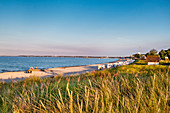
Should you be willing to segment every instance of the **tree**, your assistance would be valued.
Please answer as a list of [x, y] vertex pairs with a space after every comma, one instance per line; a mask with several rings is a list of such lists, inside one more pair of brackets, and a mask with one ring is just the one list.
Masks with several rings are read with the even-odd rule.
[[170, 60], [170, 48], [167, 50], [166, 51], [167, 56]]
[[161, 59], [165, 60], [166, 55], [167, 57], [167, 52], [165, 50], [161, 50], [159, 53], [159, 54], [161, 58]]
[[151, 54], [149, 52], [145, 54], [146, 57]]
[[151, 50], [150, 51], [150, 55], [157, 55], [157, 50], [153, 49]]
[[151, 50], [149, 51], [151, 52], [146, 53], [146, 56], [151, 55], [157, 55], [157, 50], [153, 49]]
[[138, 54], [134, 54], [134, 55], [136, 58], [140, 58], [141, 56], [141, 55], [137, 53]]

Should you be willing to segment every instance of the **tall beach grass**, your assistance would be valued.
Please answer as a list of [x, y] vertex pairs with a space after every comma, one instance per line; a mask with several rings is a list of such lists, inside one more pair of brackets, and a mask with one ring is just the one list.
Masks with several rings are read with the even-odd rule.
[[160, 113], [164, 112], [167, 113], [170, 109], [169, 86], [169, 81], [170, 75], [169, 71], [170, 67], [166, 66], [162, 66], [132, 65], [128, 65], [126, 66], [121, 66], [117, 68], [113, 69], [109, 69], [100, 71], [95, 71], [91, 73], [82, 74], [79, 76], [70, 76], [66, 77], [60, 76], [52, 78], [47, 78], [43, 79], [36, 77], [31, 77], [27, 79], [20, 81], [16, 82], [6, 83], [1, 82], [0, 87], [1, 88], [0, 95], [0, 112], [22, 112], [38, 112], [42, 113], [47, 112], [56, 113], [60, 112], [69, 113], [87, 113], [91, 112], [98, 113], [108, 113], [131, 112], [135, 113], [139, 112], [143, 113], [147, 112]]

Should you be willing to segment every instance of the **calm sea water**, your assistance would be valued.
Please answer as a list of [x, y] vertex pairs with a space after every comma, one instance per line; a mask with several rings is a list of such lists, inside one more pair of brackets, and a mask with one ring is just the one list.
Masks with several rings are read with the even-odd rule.
[[37, 67], [38, 69], [42, 69], [58, 67], [75, 66], [86, 65], [95, 64], [111, 62], [118, 60], [119, 59], [107, 59], [91, 58], [85, 59], [87, 58], [79, 58], [61, 57], [4, 57], [0, 56], [0, 73], [4, 72], [15, 71], [24, 71], [30, 68], [31, 67]]

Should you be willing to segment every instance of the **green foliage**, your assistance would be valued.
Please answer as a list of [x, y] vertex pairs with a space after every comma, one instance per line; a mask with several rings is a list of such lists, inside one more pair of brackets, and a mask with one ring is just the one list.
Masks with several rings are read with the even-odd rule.
[[150, 51], [150, 55], [157, 55], [157, 50], [153, 49], [151, 50]]
[[140, 65], [147, 65], [147, 64], [146, 60], [137, 60], [136, 59], [135, 64]]
[[160, 63], [162, 65], [170, 65], [170, 62], [165, 60], [161, 60]]
[[157, 50], [153, 49], [151, 50], [150, 51], [150, 52], [146, 54], [146, 56], [151, 55], [158, 55], [157, 52]]
[[170, 49], [166, 50], [161, 50], [159, 53], [160, 56], [162, 60], [165, 60], [165, 57], [168, 57], [170, 60]]
[[58, 77], [41, 79], [36, 77], [31, 77], [25, 80], [14, 82], [9, 83], [1, 84], [0, 97], [0, 112], [4, 113], [5, 112], [65, 112], [72, 113], [95, 112], [97, 113], [112, 112], [164, 112], [168, 113], [170, 108], [169, 103], [169, 79], [170, 75], [169, 71], [170, 67], [166, 66], [156, 65], [158, 66], [138, 65], [128, 65], [124, 66], [121, 66], [117, 68], [109, 69], [101, 71], [95, 71], [91, 73], [83, 74], [79, 76], [71, 76], [67, 77], [59, 76]]
[[141, 54], [137, 54], [139, 53], [135, 54], [134, 53], [134, 57], [139, 58], [141, 57]]
[[161, 58], [161, 59], [165, 60], [165, 56], [168, 54], [164, 51], [166, 50], [161, 50], [159, 53], [159, 54]]
[[170, 49], [166, 50], [165, 50], [168, 57], [170, 60]]

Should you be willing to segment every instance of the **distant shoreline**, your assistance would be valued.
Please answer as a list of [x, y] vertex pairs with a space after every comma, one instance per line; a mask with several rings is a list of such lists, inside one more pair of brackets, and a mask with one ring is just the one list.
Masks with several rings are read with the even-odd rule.
[[65, 57], [78, 58], [120, 58], [118, 59], [123, 58], [132, 58], [127, 56], [123, 57], [119, 56], [120, 57], [116, 57], [104, 56], [54, 56], [46, 55], [48, 56], [44, 55], [40, 56], [36, 55], [20, 55], [14, 56], [10, 56], [6, 55], [8, 56], [3, 55], [1, 56], [0, 57]]

